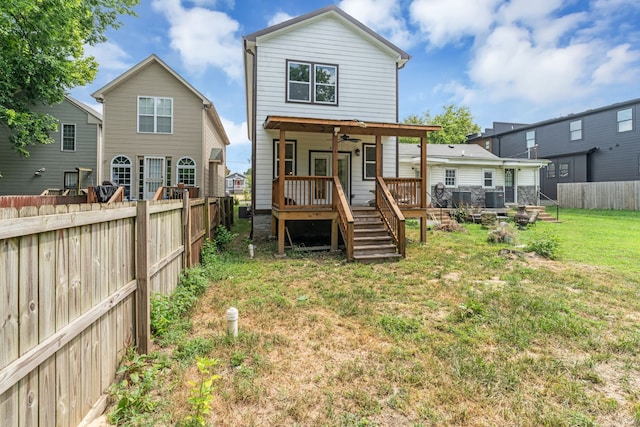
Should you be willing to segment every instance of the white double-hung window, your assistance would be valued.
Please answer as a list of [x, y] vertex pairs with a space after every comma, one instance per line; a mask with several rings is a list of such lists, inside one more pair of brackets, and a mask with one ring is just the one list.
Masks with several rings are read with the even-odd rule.
[[173, 129], [173, 98], [145, 96], [138, 96], [138, 132], [143, 133], [154, 133], [171, 134]]
[[336, 65], [322, 64], [294, 61], [287, 61], [287, 101], [292, 102], [298, 102], [337, 105], [337, 81], [338, 69]]

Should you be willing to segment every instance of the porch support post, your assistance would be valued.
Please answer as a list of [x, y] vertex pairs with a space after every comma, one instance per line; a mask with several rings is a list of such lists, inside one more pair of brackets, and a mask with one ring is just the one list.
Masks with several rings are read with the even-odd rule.
[[424, 136], [421, 137], [420, 152], [420, 165], [421, 187], [421, 208], [426, 215], [420, 217], [420, 241], [425, 244], [426, 241], [426, 232], [427, 218], [426, 214], [427, 204], [427, 164], [426, 160], [427, 154], [427, 138], [428, 132], [426, 132]]
[[283, 210], [284, 208], [284, 193], [285, 171], [285, 162], [286, 150], [285, 152], [286, 145], [285, 132], [282, 128], [280, 131], [279, 146], [279, 152], [278, 173], [279, 199], [278, 201], [280, 209]]
[[[285, 132], [282, 128], [280, 131], [279, 146], [279, 150], [278, 175], [279, 199], [278, 201], [281, 212], [285, 209], [284, 199], [285, 199], [284, 191], [285, 185], [285, 162], [286, 150], [285, 152], [286, 144]], [[277, 252], [279, 256], [284, 256], [285, 230], [285, 221], [280, 214], [278, 218], [278, 234], [277, 232], [278, 239]]]
[[[337, 178], [338, 174], [338, 138], [336, 132], [333, 132], [332, 141], [332, 176]], [[336, 194], [335, 196], [334, 194], [334, 200], [335, 198]]]
[[331, 251], [335, 253], [338, 249], [338, 235], [339, 231], [338, 224], [338, 219], [333, 219], [331, 223]]
[[376, 177], [382, 177], [382, 139], [381, 135], [377, 134], [375, 135], [376, 149], [376, 161], [375, 165]]
[[278, 221], [278, 245], [277, 250], [278, 256], [284, 256], [285, 254], [284, 250], [285, 242], [285, 220], [279, 216]]

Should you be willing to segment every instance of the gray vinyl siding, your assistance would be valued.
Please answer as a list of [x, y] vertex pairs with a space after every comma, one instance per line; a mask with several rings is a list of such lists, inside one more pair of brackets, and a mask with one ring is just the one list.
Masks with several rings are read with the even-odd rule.
[[[65, 99], [62, 103], [50, 107], [38, 106], [37, 111], [50, 114], [58, 119], [58, 131], [52, 134], [54, 144], [44, 145], [39, 144], [28, 147], [30, 158], [19, 157], [8, 141], [9, 134], [5, 128], [0, 128], [0, 172], [2, 176], [0, 180], [0, 195], [36, 195], [49, 188], [62, 189], [64, 185], [64, 172], [75, 172], [77, 167], [92, 169], [93, 173], [82, 173], [81, 182], [83, 187], [95, 184], [97, 179], [97, 146], [99, 125], [89, 122], [89, 114]], [[61, 151], [61, 133], [63, 124], [75, 124], [76, 132], [76, 151]], [[33, 173], [41, 168], [46, 169], [39, 177]], [[93, 121], [97, 119], [90, 117]]]
[[[496, 135], [493, 139], [493, 153], [501, 157], [526, 157], [526, 132], [536, 130], [537, 157], [550, 159], [556, 166], [556, 182], [548, 182], [546, 169], [541, 170], [541, 183], [545, 194], [555, 197], [555, 183], [572, 182], [631, 181], [640, 179], [640, 102], [635, 100], [577, 114], [524, 127], [515, 131]], [[633, 130], [625, 132], [618, 132], [617, 112], [632, 107], [633, 115]], [[570, 123], [577, 120], [582, 120], [582, 138], [574, 141], [570, 140]], [[569, 176], [560, 178], [558, 166], [561, 162], [569, 164]]]

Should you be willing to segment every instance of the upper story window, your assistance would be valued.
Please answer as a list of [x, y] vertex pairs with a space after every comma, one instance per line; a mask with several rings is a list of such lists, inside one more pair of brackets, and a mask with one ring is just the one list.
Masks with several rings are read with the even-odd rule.
[[63, 151], [76, 151], [76, 124], [62, 124], [62, 128], [61, 149]]
[[156, 97], [138, 96], [138, 132], [143, 133], [155, 133], [172, 134], [173, 109], [173, 98], [168, 98]]
[[363, 144], [363, 153], [364, 151], [363, 160], [363, 180], [372, 180], [376, 178], [376, 146]]
[[624, 132], [633, 130], [633, 111], [631, 107], [627, 109], [621, 110], [617, 112], [618, 132]]
[[287, 61], [287, 101], [324, 104], [337, 105], [337, 65], [320, 64], [292, 61]]
[[573, 141], [582, 139], [582, 120], [578, 120], [570, 122], [570, 140]]
[[457, 170], [455, 169], [445, 169], [445, 186], [448, 187], [456, 187], [457, 185]]
[[179, 159], [177, 163], [177, 183], [182, 183], [188, 186], [196, 186], [196, 166], [195, 162], [192, 158], [188, 157], [184, 157]]
[[[296, 173], [295, 161], [296, 141], [294, 140], [285, 140], [285, 175], [292, 175]], [[274, 169], [273, 176], [278, 178], [279, 174], [279, 140], [274, 140]]]
[[535, 139], [535, 130], [531, 131], [526, 132], [526, 148], [529, 149], [534, 147], [536, 142]]
[[485, 141], [485, 149], [489, 151], [491, 150], [491, 139], [490, 141], [489, 139]]

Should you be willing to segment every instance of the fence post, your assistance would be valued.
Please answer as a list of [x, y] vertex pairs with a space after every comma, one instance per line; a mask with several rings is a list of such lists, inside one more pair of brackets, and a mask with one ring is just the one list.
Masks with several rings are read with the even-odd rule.
[[147, 354], [150, 348], [150, 294], [149, 251], [148, 251], [150, 236], [149, 228], [150, 222], [149, 201], [138, 201], [137, 205], [136, 228], [136, 277], [137, 281], [136, 300], [136, 341], [139, 354]]
[[191, 225], [189, 195], [187, 190], [183, 194], [183, 225], [184, 253], [184, 257], [183, 264], [185, 268], [191, 267], [191, 254], [192, 250], [191, 245]]
[[211, 224], [210, 205], [209, 207], [210, 202], [210, 198], [206, 197], [208, 198], [205, 198], [204, 209], [204, 218], [205, 234], [205, 238], [207, 239], [211, 239]]

